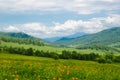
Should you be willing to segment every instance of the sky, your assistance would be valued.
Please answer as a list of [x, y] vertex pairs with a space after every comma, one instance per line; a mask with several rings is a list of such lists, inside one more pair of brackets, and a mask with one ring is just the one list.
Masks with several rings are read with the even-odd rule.
[[9, 32], [23, 32], [36, 37], [41, 38], [59, 37], [71, 35], [77, 33], [87, 33], [89, 34], [94, 33], [107, 29], [114, 27], [120, 27], [120, 0], [0, 0], [0, 31]]

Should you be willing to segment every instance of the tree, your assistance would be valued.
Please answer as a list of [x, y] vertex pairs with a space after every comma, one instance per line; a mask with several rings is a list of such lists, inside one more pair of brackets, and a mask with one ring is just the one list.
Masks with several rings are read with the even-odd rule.
[[65, 59], [71, 59], [72, 58], [71, 53], [71, 52], [64, 50], [63, 49], [61, 56], [60, 54], [60, 58]]
[[96, 59], [98, 62], [99, 63], [106, 63], [106, 59], [104, 57], [100, 57]]
[[32, 48], [30, 48], [26, 50], [26, 55], [31, 56], [32, 56], [34, 52]]
[[119, 62], [120, 64], [120, 56], [116, 56], [114, 60], [114, 62]]

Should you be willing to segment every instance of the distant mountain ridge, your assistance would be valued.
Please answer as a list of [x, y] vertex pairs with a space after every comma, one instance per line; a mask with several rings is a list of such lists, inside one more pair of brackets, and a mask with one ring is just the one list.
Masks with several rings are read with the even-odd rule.
[[54, 42], [64, 40], [70, 40], [74, 38], [81, 37], [79, 36], [89, 35], [86, 33], [76, 33], [71, 35], [60, 37], [58, 37], [46, 38], [43, 40], [50, 42]]
[[48, 42], [54, 42], [60, 39], [62, 37], [53, 37], [49, 38], [44, 38], [43, 40], [47, 41]]
[[55, 44], [57, 44], [67, 46], [87, 46], [97, 44], [101, 44], [108, 45], [116, 43], [119, 43], [120, 41], [120, 27], [116, 27], [114, 28], [113, 28], [105, 30], [102, 31], [97, 33], [84, 36], [83, 36], [69, 40], [60, 40], [55, 42]]

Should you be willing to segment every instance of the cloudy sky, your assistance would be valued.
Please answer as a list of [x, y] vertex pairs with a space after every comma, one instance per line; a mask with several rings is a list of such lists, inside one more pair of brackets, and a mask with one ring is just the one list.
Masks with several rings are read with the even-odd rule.
[[22, 32], [41, 38], [56, 37], [61, 36], [65, 36], [80, 32], [89, 33], [95, 33], [108, 28], [115, 27], [120, 27], [120, 0], [0, 0], [0, 31], [11, 32]]

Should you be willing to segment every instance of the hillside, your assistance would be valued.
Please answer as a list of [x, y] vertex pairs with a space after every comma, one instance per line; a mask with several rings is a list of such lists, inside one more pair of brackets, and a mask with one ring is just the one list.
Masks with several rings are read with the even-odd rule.
[[27, 34], [23, 33], [19, 32], [21, 33], [7, 32], [0, 32], [0, 41], [7, 42], [13, 42], [21, 44], [30, 44], [42, 46], [46, 44], [48, 44], [42, 40], [38, 38], [36, 38]]
[[70, 40], [60, 40], [55, 42], [55, 44], [57, 44], [67, 46], [88, 46], [96, 44], [100, 44], [109, 45], [113, 44], [118, 43], [120, 42], [120, 27], [117, 27], [113, 28], [105, 30], [102, 31], [94, 34], [84, 36]]
[[0, 32], [0, 36], [5, 36], [17, 38], [33, 38], [33, 37], [27, 34], [20, 32], [17, 33], [13, 32]]

